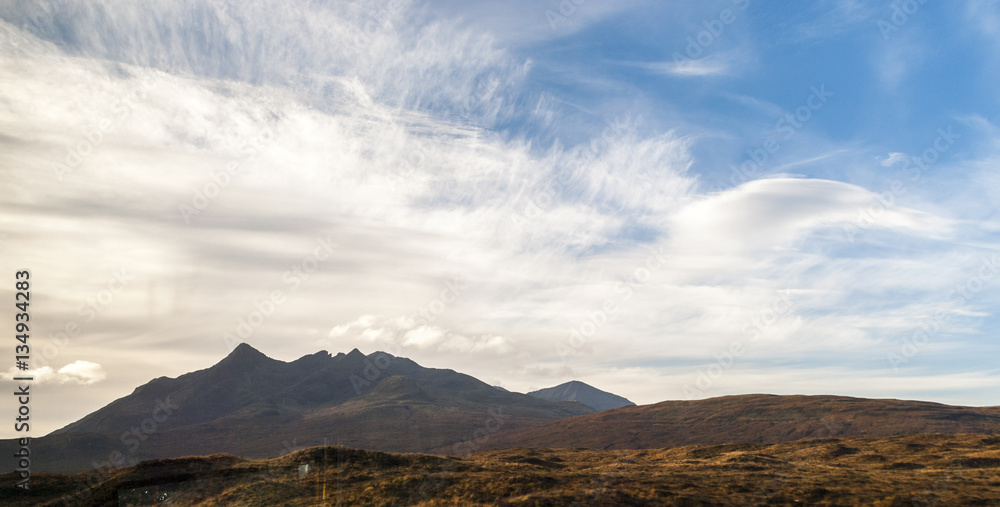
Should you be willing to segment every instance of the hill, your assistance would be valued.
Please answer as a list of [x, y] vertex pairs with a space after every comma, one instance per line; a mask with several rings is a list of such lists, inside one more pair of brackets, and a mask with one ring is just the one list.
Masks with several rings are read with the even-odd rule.
[[336, 447], [311, 448], [273, 459], [251, 460], [222, 455], [151, 461], [105, 474], [35, 475], [30, 492], [15, 491], [13, 474], [0, 474], [0, 495], [10, 507], [71, 504], [82, 506], [172, 504], [213, 506], [232, 505], [304, 506], [309, 505], [506, 505], [519, 506], [542, 505], [871, 505], [894, 506], [925, 505], [995, 505], [1000, 503], [1000, 438], [977, 435], [924, 434], [890, 438], [813, 440], [768, 445], [756, 444], [681, 447], [672, 449], [612, 451], [554, 449], [519, 449], [473, 453], [460, 458], [410, 454], [389, 454]]
[[[132, 464], [151, 459], [224, 453], [253, 458], [279, 456], [300, 448], [328, 443], [372, 450], [400, 452], [422, 452], [434, 448], [447, 448], [451, 452], [471, 452], [501, 429], [522, 427], [570, 416], [590, 413], [594, 410], [575, 402], [549, 402], [522, 394], [499, 390], [470, 376], [444, 369], [425, 368], [410, 360], [378, 351], [366, 356], [357, 350], [332, 356], [324, 350], [288, 363], [272, 359], [243, 343], [213, 367], [172, 378], [160, 377], [136, 388], [134, 392], [49, 435], [32, 440], [33, 470], [41, 472], [80, 471], [100, 466]], [[13, 449], [13, 441], [8, 440], [0, 450]]]
[[600, 390], [580, 381], [573, 380], [556, 386], [526, 393], [530, 396], [549, 401], [577, 401], [592, 408], [596, 411], [600, 411], [635, 405], [634, 403], [625, 398], [605, 391]]
[[850, 438], [879, 437], [923, 433], [965, 433], [1000, 434], [1000, 407], [959, 407], [919, 401], [868, 399], [837, 396], [784, 396], [755, 394], [690, 401], [667, 401], [650, 405], [626, 407], [541, 424], [527, 428], [499, 432], [482, 447], [490, 449], [534, 447], [608, 449], [645, 449], [744, 442], [757, 443], [776, 443], [808, 438]]

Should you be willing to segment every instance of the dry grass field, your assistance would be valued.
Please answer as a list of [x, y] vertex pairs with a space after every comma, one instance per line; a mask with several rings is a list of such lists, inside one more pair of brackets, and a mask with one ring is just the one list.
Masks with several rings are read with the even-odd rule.
[[155, 505], [160, 504], [214, 506], [414, 505], [431, 506], [506, 505], [530, 506], [615, 505], [1000, 505], [1000, 436], [923, 434], [875, 439], [806, 440], [776, 444], [730, 444], [653, 450], [513, 449], [446, 457], [417, 454], [390, 454], [333, 447], [307, 449], [280, 458], [251, 460], [221, 455], [146, 462], [105, 476], [87, 475], [40, 474], [33, 477], [30, 496], [23, 496], [12, 490], [13, 476], [5, 475], [0, 493], [6, 505]]

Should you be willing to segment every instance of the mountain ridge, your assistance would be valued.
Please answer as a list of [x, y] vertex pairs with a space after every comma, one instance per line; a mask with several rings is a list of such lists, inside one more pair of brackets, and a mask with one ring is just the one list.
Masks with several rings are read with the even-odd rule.
[[324, 350], [287, 362], [274, 359], [243, 343], [216, 364], [172, 378], [160, 376], [140, 386], [131, 393], [54, 432], [32, 440], [37, 471], [80, 471], [104, 463], [133, 463], [139, 461], [223, 452], [253, 458], [274, 457], [306, 445], [319, 445], [329, 438], [357, 448], [391, 452], [423, 452], [436, 447], [452, 447], [477, 438], [477, 430], [501, 413], [502, 417], [490, 424], [489, 435], [501, 428], [516, 428], [594, 411], [577, 402], [549, 402], [521, 394], [497, 390], [473, 377], [448, 369], [426, 368], [409, 359], [378, 351], [366, 355], [356, 348], [333, 356]]

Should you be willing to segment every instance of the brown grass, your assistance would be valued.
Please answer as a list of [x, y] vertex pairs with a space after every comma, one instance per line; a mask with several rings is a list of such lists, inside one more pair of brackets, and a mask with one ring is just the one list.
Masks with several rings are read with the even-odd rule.
[[[442, 457], [416, 454], [389, 454], [336, 447], [306, 449], [280, 458], [256, 460], [217, 456], [155, 461], [122, 470], [81, 494], [79, 505], [115, 505], [128, 499], [151, 506], [155, 494], [178, 505], [224, 506], [403, 505], [441, 506], [474, 505], [906, 505], [1000, 505], [1000, 438], [980, 435], [923, 434], [875, 439], [806, 440], [777, 444], [732, 444], [648, 450], [518, 449], [483, 452], [465, 456]], [[7, 505], [62, 505], [60, 498], [74, 491], [82, 475], [40, 475], [33, 477], [31, 497], [21, 496], [11, 488], [13, 476], [1, 476], [0, 496]], [[311, 464], [308, 476], [298, 477], [298, 465]]]

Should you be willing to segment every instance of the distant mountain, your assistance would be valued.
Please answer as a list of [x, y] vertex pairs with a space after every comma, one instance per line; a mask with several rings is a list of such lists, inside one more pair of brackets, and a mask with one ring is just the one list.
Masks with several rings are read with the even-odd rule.
[[611, 393], [600, 390], [580, 381], [573, 380], [556, 386], [527, 393], [530, 396], [549, 401], [576, 401], [593, 408], [596, 412], [628, 406], [636, 405], [627, 399]]
[[1000, 407], [960, 407], [927, 402], [886, 399], [868, 399], [837, 396], [786, 396], [755, 394], [690, 401], [667, 401], [655, 404], [628, 407], [536, 425], [526, 429], [513, 429], [497, 433], [482, 447], [492, 449], [523, 447], [612, 449], [643, 449], [731, 443], [778, 443], [810, 438], [875, 438], [922, 433], [969, 434], [1000, 434]]
[[[517, 428], [594, 411], [577, 402], [549, 402], [522, 394], [499, 390], [470, 376], [445, 369], [425, 368], [408, 359], [380, 352], [366, 355], [357, 350], [332, 356], [326, 350], [288, 362], [273, 359], [243, 343], [213, 367], [172, 378], [160, 377], [136, 388], [134, 392], [44, 437], [31, 439], [32, 471], [82, 471], [112, 461], [130, 463], [143, 460], [220, 453], [256, 458], [279, 456], [303, 447], [324, 444], [393, 452], [421, 452], [442, 447], [454, 454], [474, 451], [501, 429]], [[13, 441], [7, 439], [0, 447], [0, 452], [13, 451]]]

